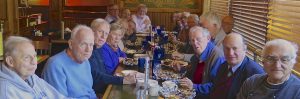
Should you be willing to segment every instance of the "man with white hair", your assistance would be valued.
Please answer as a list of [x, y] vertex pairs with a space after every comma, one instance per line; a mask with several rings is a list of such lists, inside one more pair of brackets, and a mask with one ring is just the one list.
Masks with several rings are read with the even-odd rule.
[[69, 46], [67, 49], [53, 56], [47, 61], [46, 65], [42, 74], [42, 77], [50, 84], [54, 87], [60, 92], [66, 96], [74, 98], [89, 99], [95, 99], [97, 98], [95, 93], [93, 89], [92, 90], [93, 80], [91, 73], [91, 68], [90, 64], [88, 60], [90, 57], [92, 53], [94, 42], [94, 34], [91, 28], [88, 27], [83, 25], [78, 25], [72, 30], [71, 37], [68, 42]]
[[0, 66], [0, 99], [40, 99], [44, 98], [51, 99], [59, 99], [66, 98], [61, 94], [54, 88], [42, 79], [41, 80], [38, 76], [34, 74], [37, 67], [37, 61], [35, 49], [33, 45], [32, 44], [31, 40], [28, 39], [23, 37], [14, 36], [10, 36], [5, 42], [5, 47], [4, 45], [5, 50], [4, 55], [4, 61]]
[[[183, 86], [188, 86], [190, 85], [190, 81], [195, 84], [203, 84], [211, 82], [216, 77], [217, 71], [220, 65], [225, 61], [222, 51], [211, 42], [210, 41], [210, 34], [208, 31], [208, 30], [198, 26], [195, 26], [190, 29], [189, 38], [195, 53], [193, 57], [191, 59], [191, 68], [187, 75], [188, 78], [185, 78], [180, 80], [180, 84]], [[175, 65], [176, 68], [181, 67], [177, 65], [178, 66]]]
[[222, 49], [222, 42], [226, 34], [222, 28], [221, 25], [221, 20], [218, 15], [214, 12], [208, 12], [204, 13], [201, 17], [202, 18], [201, 20], [201, 24], [204, 28], [208, 29], [208, 30], [211, 34], [212, 39], [211, 39], [213, 43], [221, 49]]
[[300, 80], [294, 75], [291, 72], [296, 62], [296, 58], [298, 49], [296, 45], [288, 41], [281, 39], [276, 39], [267, 42], [263, 50], [263, 55], [262, 53], [264, 69], [266, 73], [267, 74], [258, 74], [251, 77], [246, 80], [241, 88], [239, 93], [237, 96], [238, 99], [272, 99], [270, 98], [277, 99], [300, 99]]
[[109, 34], [110, 30], [110, 24], [104, 20], [100, 18], [93, 20], [91, 24], [91, 27], [94, 32], [95, 40], [95, 44], [93, 50], [92, 55], [89, 59], [90, 65], [91, 63], [91, 68], [93, 79], [93, 88], [97, 94], [98, 93], [103, 94], [106, 88], [106, 85], [109, 84], [118, 84], [116, 85], [124, 84], [128, 84], [135, 83], [135, 75], [128, 75], [124, 77], [115, 76], [110, 74], [107, 74], [105, 69], [104, 60], [102, 57], [103, 53], [102, 52], [102, 47], [105, 43]]
[[237, 33], [232, 33], [228, 35], [224, 39], [223, 43], [224, 49], [223, 49], [225, 56], [226, 61], [221, 65], [217, 72], [217, 74], [215, 78], [213, 78], [212, 82], [211, 82], [204, 84], [198, 84], [193, 85], [191, 81], [189, 81], [189, 86], [188, 86], [190, 89], [195, 88], [197, 93], [204, 97], [208, 97], [211, 99], [236, 99], [236, 96], [239, 91], [240, 88], [245, 80], [249, 77], [255, 74], [258, 74], [263, 73], [263, 69], [256, 63], [252, 60], [247, 57], [246, 54], [247, 49], [245, 40], [243, 39], [242, 35], [241, 35]]

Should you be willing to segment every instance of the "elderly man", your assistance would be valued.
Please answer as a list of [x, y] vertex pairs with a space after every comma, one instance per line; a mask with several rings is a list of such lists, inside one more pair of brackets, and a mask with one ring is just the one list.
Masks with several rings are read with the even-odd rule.
[[91, 69], [90, 64], [88, 60], [90, 57], [92, 53], [94, 42], [94, 34], [91, 28], [88, 27], [83, 25], [78, 25], [72, 30], [71, 37], [68, 42], [69, 46], [69, 48], [53, 56], [47, 61], [46, 65], [42, 74], [42, 77], [50, 84], [54, 87], [60, 92], [66, 96], [77, 98], [85, 99], [86, 98], [92, 99], [97, 98], [92, 87], [93, 83], [93, 79], [91, 73]]
[[232, 29], [234, 25], [234, 20], [232, 16], [225, 16], [222, 20], [222, 28], [226, 34], [228, 34], [232, 32]]
[[296, 62], [296, 58], [298, 49], [297, 46], [288, 41], [281, 39], [274, 39], [276, 40], [268, 41], [266, 44], [263, 50], [263, 63], [266, 74], [255, 75], [247, 79], [244, 83], [240, 90], [240, 91], [237, 96], [238, 99], [272, 99], [270, 98], [277, 99], [300, 99], [300, 80], [294, 75], [291, 72]]
[[[180, 81], [183, 86], [188, 86], [185, 84], [189, 84], [191, 83], [186, 83], [191, 79], [194, 84], [203, 84], [207, 83], [212, 82], [213, 78], [217, 77], [216, 76], [217, 71], [220, 65], [225, 61], [222, 51], [211, 42], [210, 41], [210, 37], [209, 32], [205, 29], [201, 27], [197, 26], [190, 28], [189, 38], [190, 36], [190, 41], [195, 52], [195, 55], [192, 57], [191, 62], [191, 68], [187, 75], [188, 78], [183, 79]], [[179, 67], [178, 65], [175, 67]]]
[[6, 40], [4, 48], [5, 48], [4, 61], [1, 65], [0, 68], [0, 98], [3, 99], [20, 99], [24, 98], [31, 99], [40, 99], [44, 98], [53, 99], [61, 99], [65, 97], [61, 94], [54, 88], [42, 79], [41, 79], [36, 75], [34, 74], [37, 67], [37, 62], [36, 53], [34, 47], [29, 39], [23, 37], [11, 36]]
[[137, 13], [133, 15], [132, 14], [132, 19], [136, 24], [136, 31], [139, 32], [143, 32], [141, 33], [149, 31], [150, 25], [151, 27], [151, 22], [150, 18], [146, 15], [147, 11], [147, 6], [143, 4], [139, 4], [141, 5], [138, 5], [137, 9]]
[[[225, 56], [226, 62], [223, 63], [218, 70], [217, 75], [212, 82], [211, 82], [204, 84], [194, 85], [194, 87], [198, 93], [211, 99], [235, 99], [238, 92], [244, 81], [249, 77], [255, 74], [258, 74], [263, 73], [263, 69], [256, 63], [252, 60], [247, 57], [246, 54], [246, 44], [243, 38], [240, 34], [234, 33], [230, 33], [232, 34], [227, 35], [224, 40], [223, 43], [224, 49], [223, 49]], [[192, 82], [190, 80], [188, 88], [193, 88]]]
[[95, 40], [95, 44], [93, 50], [92, 56], [89, 59], [90, 65], [91, 63], [91, 68], [93, 79], [93, 89], [94, 89], [96, 93], [100, 93], [103, 94], [106, 86], [108, 84], [128, 84], [135, 83], [135, 75], [129, 75], [124, 77], [120, 77], [107, 74], [105, 68], [104, 62], [103, 61], [101, 49], [102, 47], [105, 43], [110, 31], [110, 24], [104, 20], [99, 18], [92, 21], [91, 26], [91, 27], [94, 32]]
[[112, 23], [116, 22], [119, 18], [119, 6], [117, 4], [113, 4], [111, 5], [110, 5], [107, 7], [108, 13], [106, 17], [105, 18], [106, 21], [110, 23]]
[[194, 51], [189, 41], [189, 33], [190, 28], [195, 26], [199, 26], [199, 19], [198, 15], [194, 14], [191, 14], [187, 19], [187, 23], [189, 28], [190, 27], [189, 29], [183, 30], [182, 31], [178, 36], [178, 40], [179, 39], [178, 41], [174, 35], [172, 35], [172, 41], [173, 43], [177, 43], [178, 48], [179, 48], [177, 52], [172, 53], [172, 57], [176, 58], [177, 59], [182, 59], [186, 61], [190, 61], [190, 60], [193, 55]]
[[208, 29], [208, 30], [211, 34], [212, 39], [211, 39], [213, 43], [221, 49], [222, 49], [222, 42], [226, 34], [225, 33], [221, 27], [221, 20], [215, 12], [207, 12], [203, 14], [201, 18], [203, 18], [201, 22], [201, 25], [203, 25], [203, 27]]

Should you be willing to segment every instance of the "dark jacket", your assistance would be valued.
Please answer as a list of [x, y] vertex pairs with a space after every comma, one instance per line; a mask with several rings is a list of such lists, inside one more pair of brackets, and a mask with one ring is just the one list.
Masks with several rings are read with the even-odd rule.
[[91, 64], [91, 69], [93, 80], [93, 88], [96, 93], [104, 93], [105, 90], [107, 85], [110, 84], [123, 84], [123, 77], [119, 77], [111, 75], [106, 73], [105, 66], [102, 57], [102, 53], [101, 48], [98, 48], [94, 47], [92, 54], [93, 55], [89, 58], [90, 66]]
[[[245, 80], [255, 74], [260, 74], [264, 73], [264, 71], [261, 66], [252, 60], [247, 57], [246, 56], [240, 66], [234, 73], [232, 83], [228, 93], [227, 99], [236, 99], [236, 95], [237, 95], [240, 89], [240, 88]], [[223, 79], [220, 77], [224, 77], [225, 73], [228, 69], [228, 63], [226, 62], [224, 62], [220, 67], [217, 73], [217, 75], [213, 82], [213, 86], [212, 89], [213, 91], [215, 86], [219, 81], [221, 79]], [[224, 97], [223, 99], [225, 99]]]

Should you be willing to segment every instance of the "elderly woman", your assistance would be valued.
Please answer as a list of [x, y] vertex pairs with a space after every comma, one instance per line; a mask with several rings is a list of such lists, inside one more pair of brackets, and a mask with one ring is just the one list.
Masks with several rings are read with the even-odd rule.
[[20, 99], [24, 98], [33, 99], [40, 99], [44, 98], [49, 99], [61, 99], [65, 97], [57, 91], [57, 90], [42, 79], [41, 79], [36, 75], [34, 74], [37, 67], [37, 62], [36, 53], [34, 47], [29, 39], [23, 37], [11, 36], [6, 40], [4, 48], [5, 48], [4, 58], [5, 56], [4, 61], [0, 66], [0, 99]]
[[102, 49], [102, 57], [104, 62], [105, 68], [107, 73], [112, 75], [117, 67], [120, 61], [121, 62], [125, 57], [126, 59], [126, 54], [123, 52], [121, 50], [118, 45], [121, 41], [123, 36], [124, 36], [123, 32], [122, 27], [120, 24], [114, 23], [111, 26], [110, 30], [110, 34], [108, 35], [107, 42], [103, 45], [101, 51]]
[[251, 77], [246, 80], [241, 88], [239, 93], [237, 96], [238, 99], [272, 99], [270, 98], [277, 99], [300, 99], [300, 80], [294, 75], [291, 72], [296, 62], [296, 58], [298, 49], [297, 46], [288, 41], [281, 39], [278, 39], [267, 42], [264, 49], [263, 50], [263, 63], [266, 74], [263, 74], [255, 75]]
[[91, 68], [93, 80], [93, 89], [94, 89], [96, 93], [100, 93], [103, 94], [106, 88], [107, 84], [128, 84], [135, 83], [135, 77], [130, 75], [124, 77], [120, 77], [107, 74], [105, 68], [104, 62], [102, 57], [102, 53], [101, 51], [102, 47], [105, 43], [109, 34], [110, 28], [110, 24], [106, 21], [103, 19], [99, 18], [94, 20], [93, 20], [91, 24], [91, 27], [94, 32], [95, 39], [95, 43], [92, 55], [89, 59], [90, 65], [91, 63]]
[[151, 22], [150, 18], [146, 15], [147, 11], [147, 9], [146, 5], [142, 4], [141, 4], [139, 5], [138, 5], [137, 9], [137, 13], [133, 15], [132, 14], [132, 19], [136, 24], [136, 28], [137, 32], [145, 32], [149, 31], [149, 27], [151, 26]]
[[127, 21], [131, 20], [131, 13], [129, 9], [123, 9], [121, 13], [120, 18], [125, 19], [129, 20]]

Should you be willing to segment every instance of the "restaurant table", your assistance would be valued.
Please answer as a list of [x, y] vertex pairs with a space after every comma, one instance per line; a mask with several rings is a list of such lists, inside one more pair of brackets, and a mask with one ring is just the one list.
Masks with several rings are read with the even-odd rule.
[[[135, 86], [136, 86], [135, 84], [127, 85], [115, 85], [109, 84], [102, 98], [105, 99], [136, 99], [136, 92], [137, 90]], [[123, 70], [133, 69], [136, 70], [137, 67], [127, 67], [123, 65], [119, 65], [116, 70], [116, 73], [121, 73], [122, 69]], [[149, 94], [147, 99], [163, 99], [162, 97], [156, 96], [149, 96]]]

